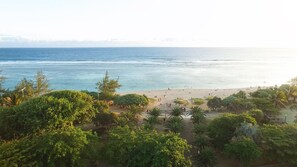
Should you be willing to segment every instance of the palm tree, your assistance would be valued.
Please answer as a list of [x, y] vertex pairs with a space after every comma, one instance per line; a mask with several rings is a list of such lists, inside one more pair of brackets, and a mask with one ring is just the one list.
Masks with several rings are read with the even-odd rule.
[[183, 112], [182, 108], [178, 107], [175, 107], [172, 109], [171, 116], [178, 117], [182, 118]]
[[194, 124], [195, 123], [199, 124], [205, 121], [206, 119], [206, 115], [200, 107], [193, 107], [191, 111], [191, 116], [192, 114], [191, 118]]

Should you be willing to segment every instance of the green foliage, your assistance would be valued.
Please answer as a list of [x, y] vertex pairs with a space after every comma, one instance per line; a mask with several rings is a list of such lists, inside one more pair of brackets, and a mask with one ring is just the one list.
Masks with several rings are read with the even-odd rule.
[[206, 135], [202, 134], [198, 135], [196, 135], [195, 138], [195, 143], [194, 141], [195, 146], [199, 149], [197, 150], [202, 150], [206, 148], [206, 147], [209, 143], [209, 139]]
[[185, 106], [189, 104], [190, 103], [186, 100], [181, 98], [176, 98], [174, 101], [174, 103], [180, 105], [184, 105]]
[[254, 161], [258, 158], [260, 157], [261, 153], [260, 149], [258, 147], [255, 142], [252, 139], [245, 137], [239, 140], [233, 141], [229, 144], [226, 144], [225, 146], [225, 150], [226, 154], [239, 160], [242, 165], [247, 167], [248, 166]]
[[155, 107], [156, 108], [154, 108], [148, 113], [149, 115], [157, 117], [161, 115], [161, 110], [160, 109]]
[[211, 98], [213, 99], [208, 100], [207, 105], [211, 110], [215, 110], [219, 109], [222, 105], [222, 99], [218, 97], [214, 96], [216, 97]]
[[203, 112], [203, 110], [199, 107], [194, 107], [193, 109], [192, 107], [191, 113], [192, 117], [191, 115], [191, 119], [194, 124], [198, 124], [202, 123], [206, 120], [206, 116]]
[[279, 110], [276, 108], [275, 107], [273, 103], [272, 104], [271, 100], [263, 98], [253, 98], [251, 99], [253, 103], [254, 104], [255, 104], [257, 108], [258, 109], [262, 110], [264, 114], [271, 115], [275, 115], [279, 114]]
[[232, 95], [238, 98], [245, 99], [247, 99], [247, 96], [245, 92], [244, 91], [240, 91], [237, 93]]
[[191, 161], [185, 157], [185, 153], [189, 152], [190, 147], [185, 140], [181, 138], [177, 135], [172, 133], [165, 134], [154, 131], [150, 131], [142, 129], [133, 130], [127, 127], [119, 127], [110, 131], [108, 141], [106, 148], [106, 156], [108, 160], [112, 165], [122, 167], [126, 166], [135, 167], [148, 167], [146, 166], [157, 167], [161, 166], [164, 167], [186, 167], [191, 166]]
[[18, 95], [19, 98], [21, 102], [26, 101], [33, 97], [34, 97], [34, 91], [35, 93], [34, 86], [34, 82], [31, 80], [27, 80], [25, 77], [21, 82], [17, 84], [13, 93]]
[[119, 115], [118, 124], [120, 126], [125, 126], [134, 127], [138, 125], [140, 121], [140, 119], [139, 110], [137, 108], [133, 107], [128, 111], [124, 112], [123, 112]]
[[96, 126], [107, 127], [107, 128], [117, 124], [119, 119], [118, 115], [112, 112], [108, 111], [103, 111], [105, 112], [99, 112], [96, 116], [93, 121]]
[[98, 112], [96, 113], [104, 112], [108, 112], [109, 110], [109, 106], [107, 102], [106, 101], [102, 101], [96, 100], [94, 102], [93, 100], [93, 105], [94, 109]]
[[196, 124], [198, 123], [194, 124], [194, 133], [199, 136], [200, 135], [202, 135], [206, 133], [208, 129], [207, 130], [207, 125], [205, 124]]
[[244, 111], [249, 110], [255, 108], [255, 105], [247, 99], [245, 98], [239, 98], [243, 95], [237, 96], [235, 95], [237, 94], [229, 96], [224, 99], [223, 99], [222, 103], [224, 107], [225, 107], [229, 110], [232, 111], [236, 111], [236, 112], [240, 111]]
[[193, 104], [197, 105], [201, 105], [204, 104], [205, 100], [204, 102], [204, 99], [198, 98], [191, 98], [191, 99], [193, 103]]
[[42, 95], [49, 92], [49, 85], [48, 81], [46, 77], [42, 72], [43, 71], [38, 71], [35, 77], [35, 81], [36, 79], [34, 86], [34, 95], [35, 97], [38, 96]]
[[289, 163], [295, 166], [297, 165], [297, 125], [295, 124], [293, 125], [265, 125], [265, 126], [261, 128], [262, 136], [262, 147], [266, 154], [269, 159], [274, 160], [281, 162]]
[[239, 127], [238, 126], [235, 132], [235, 137], [239, 138], [242, 137], [248, 137], [252, 139], [257, 139], [257, 138], [259, 134], [259, 127], [258, 125], [254, 125], [250, 123], [244, 122], [242, 122]]
[[[274, 108], [280, 108], [285, 106], [288, 102], [288, 98], [286, 94], [283, 90], [279, 89], [276, 87], [274, 88], [260, 89], [252, 93], [251, 94], [252, 97], [255, 98], [265, 99], [271, 103], [270, 105], [272, 105], [270, 109], [271, 109], [273, 105]], [[264, 111], [265, 112], [263, 108], [258, 108]]]
[[109, 110], [109, 106], [106, 101], [102, 101], [96, 100], [93, 102], [93, 106], [96, 111], [97, 115], [96, 113], [94, 120], [93, 118], [93, 122], [96, 126], [100, 126], [103, 127], [108, 128], [118, 123], [119, 119], [118, 115], [110, 111]]
[[232, 114], [224, 114], [224, 115], [218, 118], [216, 118], [209, 124], [208, 129], [208, 133], [210, 138], [212, 138], [213, 143], [216, 147], [221, 148], [223, 148], [225, 144], [227, 144], [231, 139], [234, 135], [234, 133], [237, 127], [238, 127], [242, 124], [240, 123], [246, 122], [254, 124], [256, 124], [256, 120], [254, 118], [247, 114], [238, 114], [240, 115]]
[[99, 100], [99, 96], [98, 92], [90, 91], [86, 90], [82, 90], [81, 92], [85, 93], [92, 97], [94, 99], [95, 99]]
[[[1, 105], [3, 106], [10, 107], [21, 104], [21, 103], [26, 101], [34, 97], [37, 97], [46, 93], [49, 92], [49, 85], [46, 76], [40, 71], [36, 73], [35, 80], [36, 81], [30, 80], [28, 80], [25, 78], [19, 83], [16, 85], [14, 90], [10, 91], [1, 89], [1, 83], [0, 84], [0, 93], [3, 98], [1, 99]], [[0, 77], [0, 82], [1, 82], [1, 78]]]
[[182, 108], [178, 107], [174, 107], [172, 110], [171, 114], [170, 112], [171, 116], [180, 117], [182, 116], [183, 112]]
[[32, 99], [17, 106], [10, 108], [3, 109], [0, 112], [0, 136], [3, 138], [11, 138], [17, 136], [29, 134], [34, 133], [43, 129], [56, 129], [71, 126], [75, 123], [83, 123], [90, 122], [97, 112], [93, 109], [91, 97], [85, 94], [80, 92], [70, 91], [56, 91], [37, 98]]
[[215, 165], [217, 161], [217, 159], [213, 150], [212, 149], [207, 147], [207, 148], [202, 149], [199, 154], [198, 154], [196, 158], [198, 165], [199, 166], [207, 167], [211, 167], [215, 166]]
[[258, 124], [262, 124], [264, 120], [264, 113], [261, 111], [263, 110], [256, 109], [248, 111], [248, 114], [252, 116], [254, 118], [255, 118]]
[[153, 129], [153, 127], [157, 122], [157, 117], [155, 116], [149, 116], [144, 124], [145, 129]]
[[52, 167], [57, 166], [61, 167], [74, 166], [87, 166], [87, 161], [94, 158], [91, 152], [95, 152], [95, 148], [98, 137], [89, 132], [85, 132], [79, 129], [75, 128], [68, 128], [66, 129], [61, 129], [48, 132], [43, 132], [39, 134], [34, 135], [22, 138], [18, 140], [14, 140], [5, 142], [0, 145], [0, 166], [6, 167], [11, 166], [28, 166], [45, 167], [43, 166]]
[[147, 106], [149, 102], [148, 98], [147, 97], [143, 95], [131, 94], [125, 94], [127, 95], [120, 96], [116, 98], [114, 102], [116, 105], [128, 107], [126, 106]]
[[176, 133], [181, 132], [184, 127], [182, 122], [182, 118], [181, 117], [173, 116], [175, 117], [170, 117], [166, 123], [166, 127], [171, 130], [171, 131]]
[[116, 89], [120, 88], [121, 86], [118, 81], [119, 80], [110, 79], [107, 70], [104, 77], [104, 78], [96, 84], [96, 87], [98, 91], [99, 95], [99, 100], [113, 100], [115, 97]]

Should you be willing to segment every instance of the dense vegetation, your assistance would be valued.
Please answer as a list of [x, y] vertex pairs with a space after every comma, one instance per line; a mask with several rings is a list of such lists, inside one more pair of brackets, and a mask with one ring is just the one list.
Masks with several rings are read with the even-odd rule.
[[[178, 98], [174, 100], [175, 104], [167, 115], [158, 108], [149, 109], [145, 108], [149, 103], [149, 99], [145, 95], [129, 94], [120, 96], [116, 94], [116, 89], [120, 87], [118, 80], [110, 79], [107, 72], [102, 80], [97, 83], [98, 92], [78, 91], [50, 91], [47, 79], [41, 72], [37, 72], [35, 80], [22, 79], [13, 90], [8, 90], [3, 87], [4, 77], [0, 76], [0, 166], [6, 167], [15, 166], [99, 166], [103, 163], [115, 166], [155, 166], [178, 167], [197, 166], [212, 167], [218, 163], [218, 155], [222, 154], [245, 166], [250, 166], [254, 164], [268, 164], [283, 163], [288, 166], [297, 166], [297, 127], [295, 123], [289, 124], [279, 116], [285, 107], [295, 111], [297, 95], [297, 85], [292, 83], [278, 87], [259, 89], [250, 93], [240, 91], [225, 98], [213, 97], [206, 100], [198, 98], [184, 99]], [[193, 127], [193, 141], [191, 145], [179, 134], [185, 130], [184, 119], [190, 114]], [[208, 120], [206, 111], [199, 107], [205, 102], [211, 111], [220, 115]], [[186, 108], [192, 100], [192, 108]], [[117, 107], [121, 112], [111, 111]], [[146, 118], [141, 117], [146, 109]]]

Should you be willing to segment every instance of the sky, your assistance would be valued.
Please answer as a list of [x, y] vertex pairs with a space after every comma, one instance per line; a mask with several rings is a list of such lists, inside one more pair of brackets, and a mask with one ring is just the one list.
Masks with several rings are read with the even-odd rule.
[[0, 0], [0, 47], [10, 47], [17, 46], [21, 47], [40, 46], [174, 46], [207, 47], [297, 47], [297, 12], [296, 8], [297, 4], [297, 0], [25, 0]]

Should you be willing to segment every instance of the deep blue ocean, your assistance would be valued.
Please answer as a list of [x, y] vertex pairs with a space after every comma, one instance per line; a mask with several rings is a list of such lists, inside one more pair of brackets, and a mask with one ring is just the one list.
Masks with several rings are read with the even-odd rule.
[[123, 85], [119, 91], [151, 90], [174, 88], [238, 88], [254, 86], [270, 86], [285, 83], [290, 79], [297, 76], [297, 49], [272, 49], [238, 48], [0, 48], [0, 66], [1, 74], [7, 78], [4, 84], [6, 88], [13, 88], [22, 78], [33, 79], [37, 71], [42, 70], [49, 80], [51, 90], [53, 89], [95, 90], [95, 85], [104, 75], [105, 71], [109, 72], [111, 78], [119, 78], [119, 82]]

